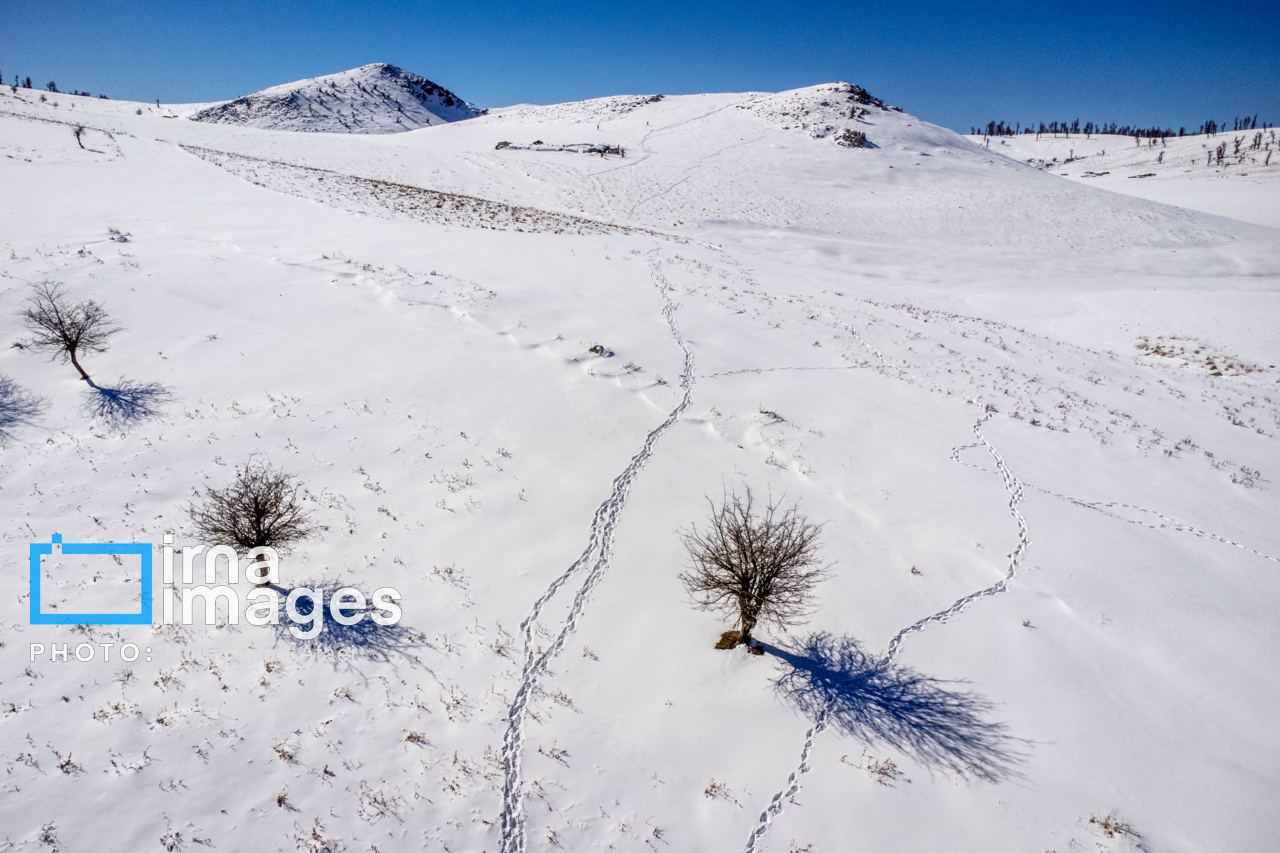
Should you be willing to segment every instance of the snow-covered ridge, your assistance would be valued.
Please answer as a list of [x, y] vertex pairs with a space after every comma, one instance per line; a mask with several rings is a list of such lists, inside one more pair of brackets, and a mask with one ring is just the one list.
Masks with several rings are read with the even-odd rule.
[[406, 216], [420, 220], [476, 228], [551, 233], [624, 233], [638, 230], [527, 207], [518, 207], [461, 194], [440, 192], [413, 186], [371, 179], [194, 146], [184, 145], [185, 150], [255, 184], [288, 194], [321, 200], [330, 205], [360, 213], [371, 211], [387, 217]]
[[472, 118], [486, 112], [424, 77], [384, 63], [377, 63], [331, 75], [303, 80], [270, 88], [201, 110], [189, 117], [195, 121], [242, 125], [266, 129], [312, 132], [367, 133], [393, 133]]
[[546, 105], [522, 104], [491, 111], [495, 120], [542, 121], [572, 123], [591, 123], [620, 117], [647, 105], [660, 103], [666, 96], [662, 94], [648, 95], [633, 95], [611, 96], [567, 103]]
[[[743, 110], [780, 129], [803, 132], [814, 138], [835, 137], [844, 147], [862, 147], [850, 144], [848, 137], [840, 136], [846, 128], [855, 132], [871, 113], [903, 112], [900, 108], [887, 105], [859, 85], [838, 81], [778, 93], [754, 92], [693, 97], [728, 98], [733, 109]], [[614, 96], [553, 105], [520, 105], [493, 111], [493, 120], [508, 122], [590, 124], [618, 119], [642, 108], [662, 103], [668, 96], [655, 94]]]

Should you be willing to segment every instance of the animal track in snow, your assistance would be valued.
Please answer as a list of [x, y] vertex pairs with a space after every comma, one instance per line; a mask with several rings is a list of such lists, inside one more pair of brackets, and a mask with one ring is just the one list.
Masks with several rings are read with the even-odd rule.
[[[1271, 555], [1229, 538], [1185, 523], [1154, 510], [1118, 501], [1091, 501], [1074, 497], [1028, 483], [1023, 483], [1027, 488], [1081, 507], [1094, 510], [1115, 519], [1154, 530], [1167, 530], [1189, 533], [1196, 536], [1232, 546], [1273, 562], [1280, 562], [1280, 557]], [[953, 461], [978, 470], [988, 471], [981, 466], [960, 459], [959, 454], [968, 449], [976, 447], [978, 442], [954, 448], [952, 455]], [[1124, 510], [1157, 517], [1161, 522], [1154, 523], [1137, 518], [1131, 518], [1120, 512], [1111, 512], [1107, 510]]]
[[[648, 433], [640, 450], [613, 482], [610, 494], [597, 510], [592, 520], [587, 548], [569, 568], [554, 580], [537, 600], [520, 626], [524, 648], [519, 687], [509, 708], [502, 749], [503, 781], [503, 809], [501, 817], [501, 850], [505, 853], [524, 853], [526, 846], [522, 764], [527, 704], [548, 662], [558, 654], [574, 631], [590, 594], [603, 576], [610, 562], [614, 532], [631, 487], [663, 433], [676, 423], [691, 403], [694, 378], [692, 352], [684, 340], [675, 318], [676, 305], [670, 298], [670, 285], [654, 261], [651, 267], [654, 281], [662, 293], [666, 304], [663, 310], [674, 338], [684, 354], [684, 367], [681, 379], [682, 398], [664, 421]], [[545, 651], [535, 651], [534, 627], [544, 608], [569, 581], [585, 569], [587, 573], [572, 601], [572, 605], [553, 642]]]

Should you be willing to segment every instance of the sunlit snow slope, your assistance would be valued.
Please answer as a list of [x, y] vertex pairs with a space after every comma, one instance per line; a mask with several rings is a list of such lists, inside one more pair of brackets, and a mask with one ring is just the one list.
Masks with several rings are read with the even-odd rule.
[[[0, 591], [0, 850], [50, 850], [864, 851], [1266, 851], [1280, 830], [1280, 673], [1280, 499], [1280, 230], [1065, 181], [835, 83], [792, 92], [618, 97], [554, 106], [522, 106], [400, 134], [299, 133], [174, 118], [181, 110], [0, 89], [0, 493], [4, 586]], [[31, 626], [27, 543], [195, 541], [185, 503], [253, 457], [295, 473], [320, 531], [284, 557], [282, 587], [398, 587], [405, 617], [394, 629], [326, 630], [311, 643], [222, 614], [216, 626]], [[707, 517], [707, 499], [745, 490], [800, 505], [818, 523], [830, 569], [808, 624], [760, 631], [764, 656], [712, 648], [728, 623], [689, 605], [677, 576], [687, 559], [678, 531]], [[100, 388], [127, 390], [142, 407], [109, 421], [72, 368], [32, 352], [19, 314], [32, 285], [46, 280], [103, 304], [123, 330], [84, 363]], [[41, 569], [45, 603], [66, 608], [136, 589], [136, 577], [111, 563]], [[151, 651], [137, 660], [51, 660], [50, 646], [129, 642]]]

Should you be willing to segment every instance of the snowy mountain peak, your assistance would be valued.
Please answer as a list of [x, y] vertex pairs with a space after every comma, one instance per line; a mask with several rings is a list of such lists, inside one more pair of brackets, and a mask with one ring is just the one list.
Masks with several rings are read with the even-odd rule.
[[362, 133], [393, 133], [472, 118], [486, 113], [424, 77], [385, 63], [375, 63], [335, 74], [298, 81], [270, 88], [201, 110], [190, 117], [194, 121], [242, 125], [266, 129], [313, 132]]

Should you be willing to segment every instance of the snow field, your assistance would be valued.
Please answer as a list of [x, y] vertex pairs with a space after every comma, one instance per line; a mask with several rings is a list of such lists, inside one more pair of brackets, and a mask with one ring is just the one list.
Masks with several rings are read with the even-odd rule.
[[[12, 849], [85, 849], [109, 834], [112, 850], [215, 845], [272, 849], [908, 849], [1133, 849], [1139, 838], [1092, 825], [1115, 809], [1151, 850], [1264, 850], [1276, 827], [1265, 804], [1276, 798], [1276, 590], [1277, 257], [1274, 230], [1080, 187], [993, 155], [905, 113], [871, 110], [863, 120], [876, 149], [848, 150], [833, 143], [837, 86], [792, 93], [625, 99], [498, 111], [479, 119], [386, 137], [300, 134], [164, 120], [119, 104], [61, 97], [58, 108], [0, 94], [0, 179], [5, 187], [0, 328], [14, 342], [27, 283], [51, 278], [104, 303], [126, 330], [86, 364], [97, 380], [158, 382], [173, 395], [158, 417], [110, 431], [83, 414], [83, 386], [68, 367], [7, 347], [0, 372], [46, 400], [39, 420], [19, 427], [0, 464], [12, 593], [0, 613], [0, 756], [7, 774], [0, 835]], [[338, 660], [245, 625], [157, 629], [59, 628], [25, 624], [25, 544], [61, 531], [71, 541], [148, 541], [189, 528], [181, 504], [255, 452], [298, 474], [325, 532], [284, 559], [285, 586], [309, 580], [401, 589], [406, 619]], [[810, 625], [764, 636], [772, 652], [761, 658], [713, 650], [721, 623], [687, 606], [676, 576], [685, 559], [675, 531], [706, 516], [705, 497], [743, 486], [804, 502], [835, 568]], [[596, 223], [582, 233], [485, 229], [378, 207], [361, 180], [395, 181]], [[29, 662], [28, 642], [137, 641], [154, 659], [130, 664]], [[623, 143], [627, 157], [493, 150], [497, 140]], [[194, 155], [177, 143], [284, 163], [239, 172]], [[293, 178], [298, 166], [331, 170], [345, 190], [334, 194]], [[88, 115], [95, 128], [80, 151], [68, 124]]]

